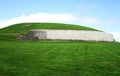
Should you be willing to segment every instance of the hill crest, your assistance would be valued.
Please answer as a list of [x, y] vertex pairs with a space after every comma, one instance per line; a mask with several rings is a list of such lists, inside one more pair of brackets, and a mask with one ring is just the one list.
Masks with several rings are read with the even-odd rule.
[[33, 29], [55, 29], [58, 30], [56, 29], [70, 30], [85, 30], [98, 31], [98, 30], [84, 26], [71, 24], [55, 23], [18, 23], [20, 24], [15, 24], [4, 28], [0, 29], [0, 33], [25, 33]]

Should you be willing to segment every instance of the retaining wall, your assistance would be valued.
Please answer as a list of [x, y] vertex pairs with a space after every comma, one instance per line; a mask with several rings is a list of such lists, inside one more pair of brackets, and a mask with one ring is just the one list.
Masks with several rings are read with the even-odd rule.
[[59, 40], [76, 40], [91, 41], [110, 41], [108, 42], [114, 41], [113, 36], [113, 35], [108, 33], [97, 31], [91, 31], [77, 30], [32, 30], [27, 34], [25, 35], [27, 39], [35, 39], [33, 38], [40, 39], [44, 39]]

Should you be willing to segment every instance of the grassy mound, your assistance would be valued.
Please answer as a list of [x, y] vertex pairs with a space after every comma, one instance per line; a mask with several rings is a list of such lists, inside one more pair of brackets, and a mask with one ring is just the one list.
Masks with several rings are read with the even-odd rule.
[[83, 26], [69, 24], [55, 23], [21, 23], [19, 24], [15, 24], [4, 28], [0, 29], [0, 40], [13, 40], [14, 39], [21, 34], [24, 34], [33, 29], [57, 29], [72, 30], [91, 30], [96, 31], [94, 30], [98, 31], [95, 29]]
[[21, 23], [19, 24], [12, 25], [2, 29], [0, 29], [0, 33], [25, 33], [32, 29], [59, 29], [72, 30], [97, 30], [95, 29], [83, 26], [68, 24], [54, 23]]
[[0, 29], [0, 39], [3, 40], [13, 40], [14, 39], [21, 34], [24, 34], [33, 29], [57, 29], [72, 30], [89, 30], [96, 31], [94, 30], [98, 31], [95, 29], [83, 26], [70, 24], [55, 23], [21, 23], [19, 24], [15, 24], [4, 28]]

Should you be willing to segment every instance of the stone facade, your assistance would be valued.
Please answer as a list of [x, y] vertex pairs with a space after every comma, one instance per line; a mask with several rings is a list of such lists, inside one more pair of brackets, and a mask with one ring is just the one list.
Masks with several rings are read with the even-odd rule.
[[22, 39], [22, 37], [27, 38], [25, 39], [38, 40], [44, 39], [55, 40], [74, 40], [89, 41], [108, 41], [109, 42], [114, 41], [113, 36], [113, 35], [108, 33], [97, 31], [92, 31], [78, 30], [41, 30], [37, 29], [39, 30], [32, 30], [27, 34], [23, 36], [19, 37], [19, 39]]

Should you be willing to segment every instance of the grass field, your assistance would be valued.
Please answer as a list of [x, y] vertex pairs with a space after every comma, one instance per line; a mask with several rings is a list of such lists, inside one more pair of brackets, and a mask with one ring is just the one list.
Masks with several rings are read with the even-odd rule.
[[70, 25], [62, 24], [64, 27], [65, 28], [62, 27], [58, 24], [54, 24], [42, 23], [46, 25], [44, 25], [35, 23], [36, 24], [31, 24], [29, 25], [25, 23], [21, 24], [19, 24], [0, 29], [0, 76], [120, 76], [120, 43], [114, 42], [88, 42], [64, 41], [28, 41], [30, 40], [24, 41], [16, 40], [16, 38], [17, 36], [30, 30], [31, 29], [40, 29], [38, 28], [45, 29], [62, 29], [87, 30], [96, 30], [91, 28], [80, 26], [74, 26]]
[[93, 42], [53, 42], [43, 41], [39, 42], [25, 41], [0, 41], [0, 76], [119, 76], [120, 74], [120, 43], [111, 43], [99, 42], [101, 43]]

